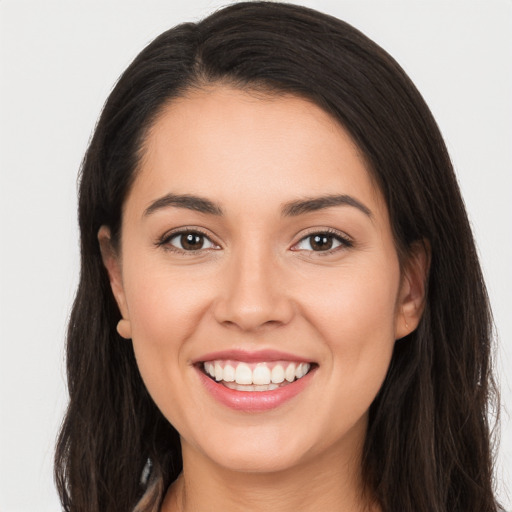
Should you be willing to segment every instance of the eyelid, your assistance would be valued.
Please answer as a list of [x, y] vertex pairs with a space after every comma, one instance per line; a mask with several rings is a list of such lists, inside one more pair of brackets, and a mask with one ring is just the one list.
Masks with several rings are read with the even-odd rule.
[[[221, 248], [220, 244], [218, 244], [208, 232], [202, 228], [195, 226], [182, 226], [180, 227], [171, 229], [163, 234], [154, 244], [158, 247], [162, 247], [166, 250], [183, 254], [191, 255], [206, 251], [217, 250]], [[184, 250], [174, 246], [169, 243], [173, 238], [182, 235], [191, 233], [196, 233], [205, 237], [215, 247], [211, 248], [192, 250]]]
[[[291, 250], [299, 252], [299, 251], [315, 253], [317, 256], [326, 255], [345, 249], [353, 247], [354, 243], [353, 239], [344, 232], [331, 228], [314, 227], [316, 228], [311, 228], [300, 234], [300, 238], [292, 245]], [[323, 251], [316, 251], [305, 249], [295, 249], [302, 241], [317, 234], [331, 236], [341, 243], [340, 245], [334, 248]]]

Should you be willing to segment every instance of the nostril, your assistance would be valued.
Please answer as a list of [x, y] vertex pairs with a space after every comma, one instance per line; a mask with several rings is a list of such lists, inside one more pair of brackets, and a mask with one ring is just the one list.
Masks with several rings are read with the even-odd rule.
[[230, 328], [236, 328], [245, 331], [256, 331], [256, 330], [277, 328], [289, 323], [293, 316], [293, 309], [291, 305], [279, 304], [252, 304], [252, 305], [236, 303], [234, 300], [230, 300], [216, 306], [214, 312], [214, 316], [217, 321], [224, 326]]
[[220, 291], [216, 301], [213, 305], [214, 318], [225, 327], [235, 327], [244, 331], [252, 331], [264, 328], [274, 328], [288, 323], [293, 316], [294, 308], [285, 288], [272, 276], [274, 267], [255, 260], [251, 254], [253, 266], [247, 263], [238, 266]]

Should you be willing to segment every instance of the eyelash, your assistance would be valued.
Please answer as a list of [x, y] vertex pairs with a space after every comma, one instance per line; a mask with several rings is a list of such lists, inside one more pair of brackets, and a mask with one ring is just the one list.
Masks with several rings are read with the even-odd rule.
[[218, 245], [213, 242], [210, 237], [204, 232], [198, 228], [188, 228], [186, 229], [179, 229], [170, 233], [165, 234], [157, 241], [156, 246], [164, 248], [166, 250], [185, 255], [195, 255], [202, 251], [207, 250], [217, 250], [212, 248], [203, 248], [195, 250], [186, 250], [172, 245], [170, 242], [175, 238], [190, 234], [193, 235], [197, 235], [201, 236], [205, 240], [209, 241], [212, 245], [218, 248]]
[[[206, 250], [216, 250], [219, 246], [213, 242], [208, 234], [197, 228], [190, 228], [188, 229], [180, 229], [164, 235], [155, 243], [156, 247], [162, 247], [166, 250], [185, 255], [194, 255]], [[303, 236], [298, 242], [294, 244], [291, 250], [298, 251], [306, 251], [317, 254], [319, 256], [327, 256], [341, 250], [353, 247], [353, 241], [346, 236], [335, 230], [332, 229], [314, 230]], [[195, 250], [187, 250], [174, 246], [169, 242], [175, 238], [190, 234], [193, 235], [198, 235], [202, 237], [215, 247], [203, 248]], [[317, 235], [331, 237], [340, 244], [336, 247], [323, 251], [317, 251], [305, 249], [293, 249], [302, 242]]]
[[[344, 249], [348, 249], [353, 247], [354, 245], [353, 241], [347, 236], [333, 229], [327, 229], [315, 230], [310, 232], [303, 236], [301, 238], [293, 247], [297, 247], [300, 243], [317, 235], [331, 237], [340, 244], [336, 247], [323, 251], [306, 250], [307, 251], [313, 253], [321, 257], [330, 255]], [[306, 249], [293, 249], [291, 250], [300, 251]]]

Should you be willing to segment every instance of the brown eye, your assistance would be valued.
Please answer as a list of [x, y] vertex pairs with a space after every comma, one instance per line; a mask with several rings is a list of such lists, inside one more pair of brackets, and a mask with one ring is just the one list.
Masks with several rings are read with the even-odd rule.
[[317, 251], [322, 251], [331, 249], [333, 247], [334, 237], [331, 235], [322, 234], [318, 234], [310, 237], [310, 243], [312, 250]]
[[201, 233], [189, 231], [175, 234], [170, 238], [167, 243], [172, 246], [178, 249], [185, 251], [198, 251], [198, 250], [215, 248], [215, 246], [211, 240], [207, 237]]
[[180, 235], [180, 242], [183, 249], [188, 250], [197, 250], [202, 248], [204, 240], [203, 236], [196, 233], [189, 233]]
[[336, 250], [337, 248], [348, 247], [352, 247], [353, 243], [349, 240], [344, 238], [340, 235], [334, 234], [327, 232], [317, 232], [319, 233], [314, 233], [303, 238], [294, 246], [293, 250], [320, 252], [327, 252], [331, 250]]

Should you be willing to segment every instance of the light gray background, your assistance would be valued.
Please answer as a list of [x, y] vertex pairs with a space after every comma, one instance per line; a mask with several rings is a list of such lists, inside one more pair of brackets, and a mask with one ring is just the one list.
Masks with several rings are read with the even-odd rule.
[[[56, 511], [60, 509], [51, 479], [54, 441], [66, 402], [63, 351], [65, 328], [78, 276], [78, 248], [76, 222], [76, 173], [100, 109], [116, 79], [140, 49], [162, 31], [182, 21], [196, 20], [230, 1], [186, 0], [128, 0], [78, 1], [0, 0], [0, 444], [0, 512]], [[355, 25], [390, 52], [408, 72], [430, 105], [445, 137], [455, 165], [477, 239], [501, 341], [497, 356], [502, 389], [502, 443], [498, 458], [499, 493], [506, 506], [512, 509], [512, 376], [512, 292], [512, 200], [512, 2], [508, 0], [384, 1], [307, 0], [299, 2], [335, 15]]]

